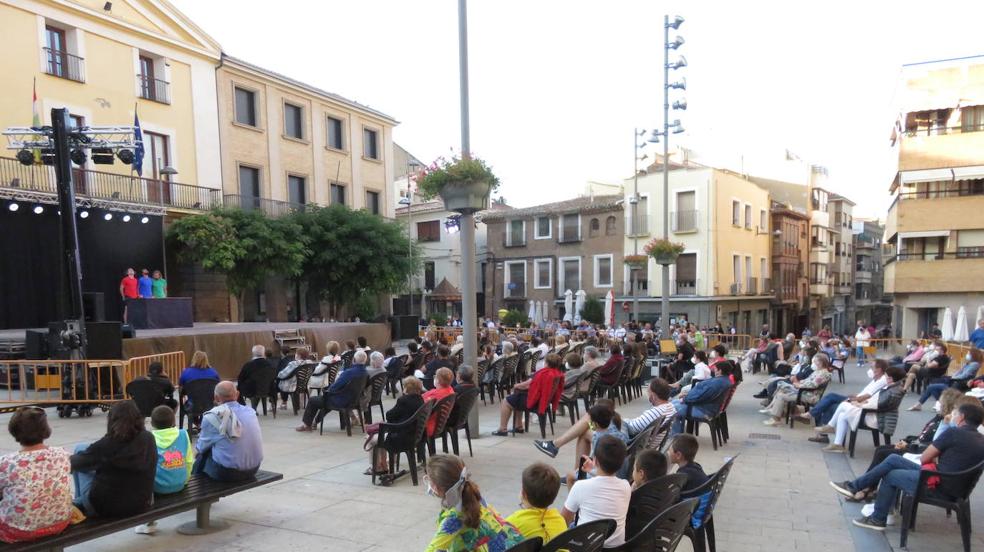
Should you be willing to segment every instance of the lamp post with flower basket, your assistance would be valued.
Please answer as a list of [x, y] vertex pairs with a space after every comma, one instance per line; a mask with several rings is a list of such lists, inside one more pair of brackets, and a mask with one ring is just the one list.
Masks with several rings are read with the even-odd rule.
[[645, 267], [648, 261], [648, 256], [640, 254], [630, 254], [624, 256], [623, 261], [625, 265], [629, 268], [629, 281], [630, 291], [633, 301], [633, 317], [638, 324], [638, 295], [636, 291], [636, 272]]
[[[668, 274], [669, 266], [675, 263], [680, 254], [686, 249], [683, 244], [671, 242], [667, 239], [655, 238], [645, 245], [644, 250], [648, 256], [653, 258], [656, 263], [663, 266], [663, 274]], [[661, 320], [660, 327], [668, 327], [669, 315], [669, 291], [668, 278], [664, 278], [661, 301]], [[665, 330], [663, 337], [666, 338], [668, 330]]]

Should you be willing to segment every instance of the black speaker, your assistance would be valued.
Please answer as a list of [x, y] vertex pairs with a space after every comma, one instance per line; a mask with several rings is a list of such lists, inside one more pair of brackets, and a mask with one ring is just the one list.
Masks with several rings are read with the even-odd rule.
[[29, 360], [45, 360], [49, 358], [48, 353], [48, 330], [37, 330], [27, 329], [25, 337], [25, 358]]
[[87, 358], [99, 360], [122, 360], [122, 331], [120, 322], [87, 322], [85, 326], [88, 347], [86, 353]]
[[122, 338], [127, 339], [136, 338], [136, 332], [131, 324], [122, 324]]
[[104, 293], [100, 292], [83, 292], [83, 305], [86, 322], [100, 322], [105, 321], [105, 306]]

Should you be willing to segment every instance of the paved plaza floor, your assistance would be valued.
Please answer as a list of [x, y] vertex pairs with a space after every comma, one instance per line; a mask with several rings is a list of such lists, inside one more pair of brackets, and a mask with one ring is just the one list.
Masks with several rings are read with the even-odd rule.
[[[277, 418], [261, 416], [266, 458], [263, 469], [284, 473], [283, 481], [224, 499], [212, 508], [212, 517], [228, 521], [231, 527], [221, 532], [197, 537], [178, 535], [175, 527], [194, 518], [194, 511], [161, 520], [156, 536], [135, 535], [131, 529], [70, 549], [74, 551], [170, 551], [309, 550], [381, 552], [423, 550], [434, 532], [439, 503], [405, 478], [390, 488], [372, 487], [368, 477], [361, 474], [369, 464], [361, 434], [348, 437], [338, 427], [337, 415], [326, 419], [326, 435], [293, 432], [299, 417], [280, 411]], [[728, 456], [739, 455], [714, 515], [720, 552], [857, 550], [866, 552], [898, 549], [899, 527], [892, 526], [883, 534], [853, 527], [849, 520], [859, 515], [860, 505], [846, 503], [828, 486], [829, 479], [842, 480], [862, 472], [870, 461], [873, 447], [869, 435], [859, 435], [856, 459], [820, 451], [821, 446], [806, 441], [813, 433], [800, 423], [795, 428], [763, 426], [754, 394], [760, 389], [761, 375], [747, 375], [729, 410], [730, 443], [713, 452], [706, 429], [699, 438], [701, 449], [697, 459], [708, 472], [716, 470]], [[482, 437], [473, 441], [474, 458], [464, 457], [487, 501], [505, 516], [518, 507], [521, 470], [533, 461], [547, 461], [563, 472], [574, 467], [573, 449], [570, 445], [552, 460], [532, 447], [533, 436], [489, 437], [498, 424], [498, 403], [480, 407]], [[922, 507], [916, 531], [910, 534], [909, 550], [960, 550], [958, 523], [937, 508]], [[53, 434], [49, 444], [68, 448], [99, 438], [105, 430], [105, 414], [98, 412], [89, 419], [60, 419], [50, 411]], [[864, 370], [849, 364], [846, 384], [831, 383], [830, 391], [849, 395], [863, 386]], [[931, 414], [902, 412], [898, 436], [917, 432]], [[637, 415], [646, 405], [643, 397], [618, 410], [625, 416]], [[984, 510], [984, 493], [978, 491], [972, 500], [976, 520]], [[984, 550], [984, 536], [978, 522], [971, 549]], [[2, 452], [13, 450], [15, 443], [9, 437], [2, 440]], [[558, 435], [570, 422], [558, 416]], [[678, 550], [692, 550], [685, 539]], [[916, 400], [909, 394], [902, 409]], [[568, 492], [562, 488], [558, 506]]]

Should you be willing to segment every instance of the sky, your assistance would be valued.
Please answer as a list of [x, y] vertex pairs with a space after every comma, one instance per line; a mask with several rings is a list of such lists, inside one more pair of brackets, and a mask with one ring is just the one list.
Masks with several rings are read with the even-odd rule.
[[[808, 163], [829, 168], [829, 188], [856, 201], [855, 216], [883, 217], [890, 200], [888, 193], [898, 155], [888, 141], [902, 98], [898, 80], [902, 64], [984, 54], [980, 33], [984, 1], [828, 0], [824, 2], [747, 0], [661, 1], [625, 0], [473, 0], [468, 3], [471, 145], [473, 154], [488, 161], [502, 182], [499, 192], [511, 205], [522, 207], [570, 198], [582, 192], [588, 180], [618, 183], [633, 173], [633, 129], [662, 126], [663, 15], [681, 15], [686, 21], [677, 32], [686, 43], [669, 57], [686, 56], [687, 67], [670, 73], [671, 82], [685, 76], [687, 91], [673, 91], [673, 99], [687, 99], [688, 110], [669, 115], [680, 119], [687, 132], [672, 136], [671, 144], [691, 148], [716, 165], [774, 178], [787, 150]], [[226, 53], [368, 105], [398, 119], [394, 140], [425, 163], [460, 150], [457, 2], [450, 0], [277, 0], [171, 0], [175, 5], [221, 44]]]

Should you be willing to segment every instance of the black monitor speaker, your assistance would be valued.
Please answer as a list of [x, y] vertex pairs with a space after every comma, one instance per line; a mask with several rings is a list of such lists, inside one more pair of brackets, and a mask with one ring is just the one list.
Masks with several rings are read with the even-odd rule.
[[100, 322], [105, 321], [105, 304], [104, 293], [100, 292], [83, 292], [83, 305], [86, 322]]
[[48, 347], [48, 330], [39, 330], [27, 329], [25, 337], [25, 358], [29, 360], [45, 360], [49, 358]]
[[86, 322], [87, 349], [86, 354], [88, 359], [105, 360], [119, 360], [123, 359], [122, 348], [122, 331], [120, 322]]

